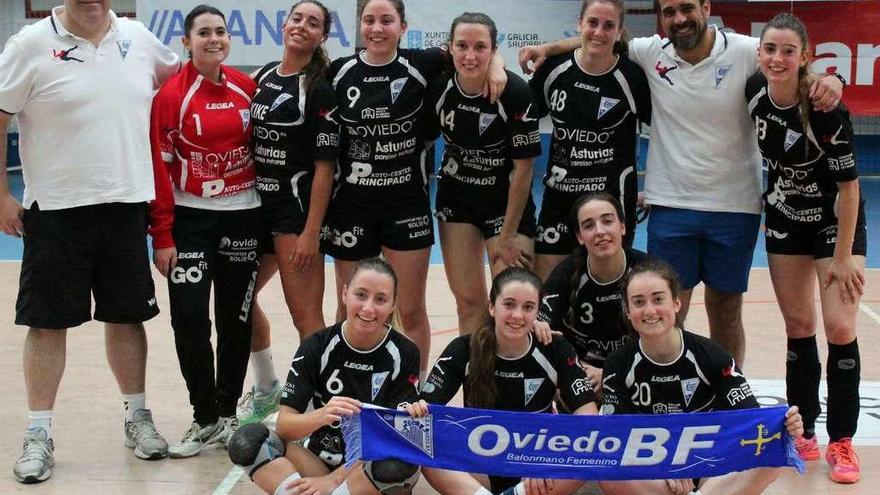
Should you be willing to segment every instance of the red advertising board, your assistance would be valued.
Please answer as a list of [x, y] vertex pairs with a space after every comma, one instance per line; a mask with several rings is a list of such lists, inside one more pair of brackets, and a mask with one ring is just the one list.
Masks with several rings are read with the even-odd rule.
[[880, 1], [760, 2], [711, 3], [711, 15], [721, 17], [724, 25], [740, 33], [758, 35], [764, 23], [780, 12], [792, 12], [805, 22], [815, 55], [814, 66], [818, 71], [837, 72], [845, 77], [849, 84], [844, 93], [844, 102], [854, 115], [880, 115]]

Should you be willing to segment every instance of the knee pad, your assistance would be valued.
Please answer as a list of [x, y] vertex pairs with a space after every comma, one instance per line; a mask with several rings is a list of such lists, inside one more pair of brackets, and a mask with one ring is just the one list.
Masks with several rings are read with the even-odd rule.
[[365, 462], [363, 466], [364, 472], [369, 480], [371, 481], [378, 491], [384, 495], [404, 495], [409, 494], [419, 478], [419, 466], [401, 461], [392, 459], [373, 461]]
[[228, 455], [233, 463], [242, 467], [251, 479], [255, 471], [267, 463], [277, 458], [284, 456], [286, 449], [285, 442], [272, 430], [260, 423], [243, 426], [231, 437], [228, 447]]

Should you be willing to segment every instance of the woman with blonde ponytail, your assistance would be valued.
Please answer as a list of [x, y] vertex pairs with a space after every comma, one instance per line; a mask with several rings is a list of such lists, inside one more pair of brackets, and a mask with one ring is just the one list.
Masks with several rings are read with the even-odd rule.
[[816, 340], [817, 314], [814, 299], [818, 279], [823, 323], [828, 343], [827, 380], [828, 387], [827, 426], [830, 441], [825, 457], [830, 466], [830, 480], [840, 483], [853, 483], [859, 480], [859, 460], [851, 444], [859, 414], [860, 359], [856, 331], [856, 319], [864, 289], [866, 239], [864, 206], [861, 200], [853, 143], [853, 133], [848, 112], [842, 105], [826, 113], [815, 111], [809, 97], [809, 70], [810, 48], [804, 23], [794, 15], [783, 13], [774, 17], [763, 30], [758, 50], [760, 72], [749, 79], [746, 90], [749, 111], [755, 123], [759, 145], [768, 174], [767, 189], [764, 194], [766, 217], [766, 242], [771, 278], [785, 323], [787, 336], [786, 379], [788, 403], [800, 407], [806, 432], [795, 444], [803, 460], [817, 460], [821, 454], [815, 435], [815, 422], [820, 412], [819, 391], [821, 368]]

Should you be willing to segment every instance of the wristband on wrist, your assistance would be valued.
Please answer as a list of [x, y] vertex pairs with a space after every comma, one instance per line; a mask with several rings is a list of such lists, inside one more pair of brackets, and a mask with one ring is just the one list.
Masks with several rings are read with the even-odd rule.
[[842, 84], [844, 88], [848, 85], [848, 84], [845, 78], [840, 74], [836, 72], [832, 72], [834, 73], [826, 73], [826, 75], [834, 77], [838, 79]]

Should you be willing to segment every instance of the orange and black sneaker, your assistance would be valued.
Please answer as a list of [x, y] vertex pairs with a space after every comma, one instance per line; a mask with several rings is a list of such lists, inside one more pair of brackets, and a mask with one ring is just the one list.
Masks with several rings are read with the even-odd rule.
[[795, 439], [795, 446], [800, 458], [805, 461], [814, 461], [820, 459], [820, 452], [816, 436], [814, 436], [808, 439], [804, 437], [799, 437]]
[[851, 438], [843, 438], [839, 440], [830, 442], [826, 452], [826, 460], [831, 467], [829, 476], [832, 481], [846, 484], [858, 482], [860, 472], [859, 459], [853, 447]]

